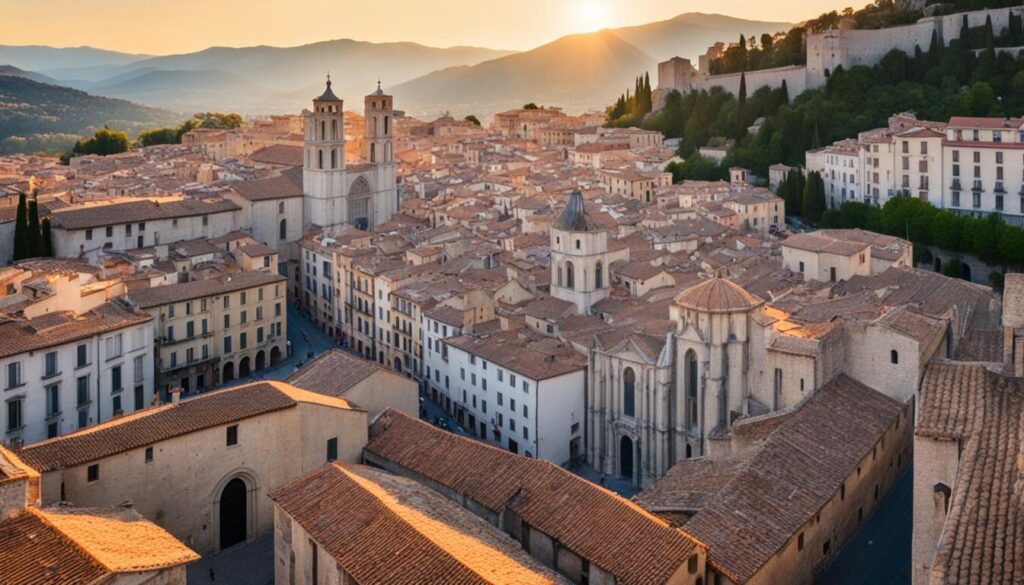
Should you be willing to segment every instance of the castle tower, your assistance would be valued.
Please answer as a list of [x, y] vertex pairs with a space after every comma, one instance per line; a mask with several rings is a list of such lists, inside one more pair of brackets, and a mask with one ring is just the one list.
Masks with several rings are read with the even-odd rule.
[[328, 75], [325, 92], [313, 100], [313, 110], [303, 112], [305, 138], [304, 143], [303, 189], [305, 194], [304, 201], [304, 226], [317, 225], [326, 228], [346, 223], [346, 210], [344, 198], [346, 177], [343, 101], [332, 92], [330, 79]]
[[587, 315], [592, 305], [608, 296], [610, 290], [608, 269], [607, 232], [598, 225], [587, 218], [582, 195], [578, 190], [571, 195], [569, 202], [551, 228], [551, 296], [576, 304], [578, 314]]

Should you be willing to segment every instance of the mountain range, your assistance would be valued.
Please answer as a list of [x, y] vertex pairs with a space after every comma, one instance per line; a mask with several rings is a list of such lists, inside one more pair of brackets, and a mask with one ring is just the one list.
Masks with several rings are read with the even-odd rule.
[[[657, 63], [676, 55], [694, 58], [715, 42], [789, 29], [788, 23], [751, 21], [713, 14], [687, 13], [665, 21], [567, 36], [528, 51], [514, 52], [475, 47], [436, 48], [409, 42], [374, 43], [345, 39], [325, 41], [294, 47], [214, 47], [191, 53], [157, 56], [116, 52], [88, 47], [0, 46], [0, 78], [5, 101], [20, 104], [17, 112], [8, 112], [0, 131], [0, 141], [14, 135], [59, 132], [78, 133], [107, 124], [134, 131], [145, 121], [180, 119], [199, 111], [228, 111], [247, 114], [298, 112], [322, 91], [325, 75], [332, 72], [335, 92], [349, 102], [349, 108], [360, 110], [363, 97], [374, 89], [379, 79], [396, 98], [396, 106], [414, 115], [431, 115], [446, 111], [483, 116], [528, 102], [561, 106], [572, 112], [603, 107], [632, 84], [636, 76], [648, 71], [656, 85]], [[61, 98], [71, 99], [64, 112], [57, 112]], [[47, 116], [67, 117], [72, 123], [56, 123]], [[124, 100], [159, 108], [145, 108]], [[99, 96], [119, 99], [103, 101]]]

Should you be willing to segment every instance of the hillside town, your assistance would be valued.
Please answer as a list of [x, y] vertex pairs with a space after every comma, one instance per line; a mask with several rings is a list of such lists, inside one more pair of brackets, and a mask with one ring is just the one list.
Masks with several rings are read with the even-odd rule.
[[[803, 167], [775, 164], [767, 177], [733, 166], [727, 180], [674, 180], [680, 140], [640, 127], [607, 127], [605, 112], [575, 113], [532, 103], [496, 114], [485, 124], [444, 113], [428, 120], [410, 117], [381, 81], [356, 105], [339, 99], [328, 74], [302, 113], [251, 118], [235, 129], [193, 128], [180, 141], [103, 156], [0, 155], [0, 583], [559, 583], [729, 585], [902, 582], [920, 585], [1024, 583], [1024, 274], [1007, 272], [995, 288], [981, 274], [949, 276], [908, 237], [855, 228], [814, 228], [793, 219], [779, 186], [791, 175], [821, 175], [829, 210], [852, 201], [875, 207], [908, 196], [963, 216], [1000, 216], [1007, 225], [1024, 226], [1024, 119], [959, 116], [933, 121], [894, 111], [887, 125], [806, 153]], [[857, 33], [836, 29], [807, 40], [808, 63], [790, 90], [821, 83], [845, 56], [860, 63], [879, 50], [823, 55], [842, 42], [871, 47]], [[691, 91], [718, 83], [703, 59], [698, 70], [682, 58], [662, 64], [659, 89]], [[959, 15], [929, 17], [917, 35], [952, 29]]]

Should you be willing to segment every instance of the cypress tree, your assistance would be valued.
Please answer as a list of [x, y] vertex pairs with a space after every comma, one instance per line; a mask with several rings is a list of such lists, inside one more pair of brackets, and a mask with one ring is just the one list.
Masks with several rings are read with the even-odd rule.
[[812, 172], [808, 177], [803, 191], [802, 212], [803, 218], [807, 221], [816, 223], [821, 219], [822, 215], [826, 208], [824, 183], [821, 175], [817, 172]]
[[29, 202], [28, 207], [27, 242], [26, 249], [27, 257], [36, 257], [40, 256], [40, 239], [41, 231], [38, 214], [38, 203], [35, 197]]
[[986, 17], [985, 30], [985, 48], [990, 50], [994, 48], [994, 31], [992, 22], [991, 15]]
[[970, 28], [967, 14], [964, 14], [963, 17], [959, 38], [962, 49], [971, 49]]
[[738, 98], [737, 111], [737, 124], [736, 135], [737, 139], [741, 138], [746, 134], [745, 113], [745, 109], [747, 98], [747, 91], [745, 79], [745, 72], [742, 72], [741, 74]]
[[51, 228], [50, 218], [44, 218], [41, 225], [42, 229], [41, 234], [41, 245], [42, 249], [40, 255], [44, 257], [53, 257], [53, 250]]
[[13, 248], [13, 258], [15, 261], [23, 259], [27, 257], [27, 214], [28, 216], [26, 194], [22, 192], [19, 196], [18, 204], [16, 214]]
[[783, 95], [783, 99], [782, 104], [789, 104], [790, 99], [787, 82], [784, 78], [782, 82], [781, 88]]

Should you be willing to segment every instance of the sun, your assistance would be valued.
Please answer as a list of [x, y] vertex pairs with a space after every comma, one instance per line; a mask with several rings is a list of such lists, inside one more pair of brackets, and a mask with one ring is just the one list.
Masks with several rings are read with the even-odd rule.
[[570, 17], [573, 19], [574, 27], [580, 32], [592, 32], [600, 29], [605, 28], [609, 25], [609, 12], [607, 0], [574, 0]]

